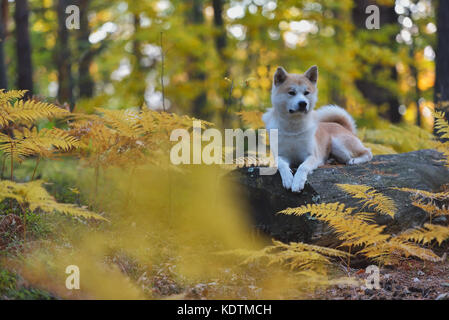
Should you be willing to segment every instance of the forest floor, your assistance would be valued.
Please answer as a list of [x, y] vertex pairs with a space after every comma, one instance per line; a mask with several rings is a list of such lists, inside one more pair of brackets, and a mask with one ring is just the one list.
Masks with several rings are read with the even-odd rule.
[[[447, 246], [439, 250], [438, 255], [445, 257], [442, 262], [435, 263], [416, 260], [411, 258], [405, 259], [393, 267], [380, 267], [380, 290], [368, 289], [363, 285], [367, 276], [363, 268], [352, 268], [348, 270], [343, 266], [336, 265], [338, 276], [348, 276], [358, 279], [359, 285], [353, 286], [334, 286], [318, 290], [313, 293], [299, 296], [294, 294], [282, 298], [287, 299], [344, 300], [422, 300], [449, 299], [449, 260], [445, 254], [448, 250]], [[179, 275], [172, 271], [174, 265], [172, 261], [156, 266], [149, 273], [148, 268], [142, 268], [127, 257], [116, 256], [112, 261], [129, 277], [139, 286], [143, 288], [148, 299], [219, 299], [225, 297], [232, 297], [236, 299], [256, 299], [261, 298], [260, 293], [262, 289], [259, 284], [260, 280], [268, 276], [262, 267], [261, 273], [250, 278], [246, 277], [242, 274], [234, 273], [230, 274], [226, 282], [218, 280], [208, 283], [187, 284], [180, 280]], [[0, 299], [59, 299], [55, 295], [42, 289], [35, 288], [19, 275], [13, 271], [3, 268], [0, 262]], [[16, 212], [11, 213], [9, 206], [0, 207], [0, 258], [13, 255], [20, 250], [22, 242], [21, 236], [23, 231], [21, 219]], [[42, 216], [29, 212], [27, 216], [29, 235], [30, 239], [51, 239], [51, 226], [58, 225], [53, 219], [65, 219], [64, 217]]]
[[[342, 300], [431, 300], [440, 299], [449, 300], [449, 260], [447, 259], [442, 263], [424, 262], [411, 259], [407, 259], [397, 266], [380, 268], [380, 290], [368, 289], [363, 286], [357, 288], [341, 287], [333, 287], [326, 290], [319, 291], [310, 296], [311, 299]], [[357, 278], [363, 283], [367, 276], [364, 269], [351, 269], [350, 276]]]

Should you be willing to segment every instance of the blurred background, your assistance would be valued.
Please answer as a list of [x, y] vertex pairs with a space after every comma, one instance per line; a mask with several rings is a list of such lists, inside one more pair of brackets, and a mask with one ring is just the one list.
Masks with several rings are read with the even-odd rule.
[[[415, 124], [431, 132], [433, 124], [432, 111], [436, 105], [443, 108], [443, 101], [449, 100], [448, 68], [449, 42], [449, 1], [413, 0], [243, 0], [147, 0], [143, 1], [53, 0], [2, 0], [0, 30], [0, 87], [7, 89], [25, 89], [46, 100], [58, 103], [78, 112], [91, 113], [95, 107], [118, 109], [145, 107], [190, 115], [229, 126], [238, 125], [236, 111], [261, 112], [270, 106], [270, 93], [272, 76], [276, 67], [281, 64], [290, 72], [303, 72], [313, 64], [319, 65], [319, 104], [339, 104], [354, 114], [360, 125], [372, 129], [386, 122]], [[366, 21], [372, 15], [365, 10], [372, 3], [380, 8], [380, 29], [367, 30]], [[71, 4], [79, 7], [79, 29], [66, 28], [67, 20], [76, 19], [75, 11], [65, 11]]]

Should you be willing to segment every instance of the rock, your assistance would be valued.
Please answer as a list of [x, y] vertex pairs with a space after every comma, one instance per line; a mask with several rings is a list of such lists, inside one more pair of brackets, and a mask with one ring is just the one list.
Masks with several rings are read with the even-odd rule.
[[439, 296], [435, 299], [438, 300], [449, 300], [449, 293], [445, 293], [438, 295]]
[[259, 176], [259, 168], [240, 168], [227, 175], [235, 184], [241, 197], [246, 200], [255, 227], [272, 237], [285, 242], [296, 241], [314, 242], [325, 245], [326, 239], [325, 235], [329, 235], [329, 229], [323, 224], [307, 216], [299, 217], [276, 214], [280, 211], [289, 207], [298, 207], [305, 204], [338, 202], [344, 203], [349, 207], [360, 208], [358, 201], [335, 186], [338, 184], [365, 184], [394, 199], [398, 209], [394, 219], [388, 216], [380, 215], [376, 216], [376, 222], [387, 226], [386, 231], [392, 233], [396, 233], [406, 229], [421, 226], [427, 221], [428, 215], [420, 209], [412, 205], [409, 193], [391, 189], [395, 187], [403, 187], [420, 189], [428, 191], [439, 191], [442, 185], [449, 183], [449, 171], [441, 161], [443, 156], [435, 150], [421, 150], [413, 152], [401, 154], [375, 156], [373, 160], [365, 164], [348, 166], [344, 165], [329, 165], [319, 168], [309, 175], [305, 188], [301, 193], [294, 193], [283, 188], [279, 173], [269, 176]]

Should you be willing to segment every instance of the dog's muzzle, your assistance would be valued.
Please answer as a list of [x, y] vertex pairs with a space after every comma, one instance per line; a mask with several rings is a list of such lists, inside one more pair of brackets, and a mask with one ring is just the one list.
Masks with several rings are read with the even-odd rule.
[[303, 101], [302, 101], [298, 103], [297, 108], [291, 109], [289, 109], [289, 113], [292, 114], [296, 112], [300, 112], [303, 113], [307, 112], [307, 102]]

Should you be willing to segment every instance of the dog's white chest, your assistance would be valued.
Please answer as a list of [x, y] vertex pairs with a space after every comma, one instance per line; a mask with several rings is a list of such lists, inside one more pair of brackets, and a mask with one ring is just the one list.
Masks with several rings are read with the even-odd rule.
[[278, 136], [278, 154], [287, 160], [292, 163], [297, 162], [303, 162], [306, 158], [312, 154], [313, 150], [313, 145], [314, 139], [313, 134], [308, 133], [304, 134], [297, 135], [285, 134], [279, 131]]
[[315, 143], [315, 138], [316, 126], [309, 122], [304, 124], [301, 129], [289, 127], [282, 124], [279, 121], [274, 115], [273, 109], [270, 109], [263, 117], [267, 129], [278, 129], [278, 155], [284, 158], [290, 163], [301, 163], [308, 157], [313, 154]]

